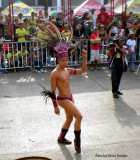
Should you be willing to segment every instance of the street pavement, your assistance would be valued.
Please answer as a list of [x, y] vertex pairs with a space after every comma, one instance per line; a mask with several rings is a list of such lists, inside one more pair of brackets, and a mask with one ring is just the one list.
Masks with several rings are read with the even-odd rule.
[[[70, 83], [75, 103], [80, 110], [83, 116], [81, 131], [82, 147], [82, 153], [78, 154], [76, 153], [73, 145], [59, 145], [57, 142], [57, 138], [59, 134], [65, 118], [64, 110], [60, 108], [61, 114], [57, 116], [54, 112], [51, 100], [48, 100], [48, 104], [46, 106], [42, 96], [40, 96], [41, 88], [37, 83], [41, 83], [45, 85], [47, 89], [50, 89], [50, 70], [46, 73], [37, 73], [27, 72], [4, 74], [0, 74], [0, 160], [12, 160], [23, 157], [32, 156], [42, 156], [47, 157], [53, 160], [140, 160], [140, 71], [138, 74], [129, 72], [123, 74], [120, 88], [123, 94], [119, 99], [113, 99], [111, 91], [110, 70], [106, 67], [102, 67], [102, 70], [98, 71], [88, 71], [84, 74], [80, 75], [71, 75], [70, 79]], [[73, 129], [74, 131], [74, 119], [66, 137], [73, 142], [74, 136]]]

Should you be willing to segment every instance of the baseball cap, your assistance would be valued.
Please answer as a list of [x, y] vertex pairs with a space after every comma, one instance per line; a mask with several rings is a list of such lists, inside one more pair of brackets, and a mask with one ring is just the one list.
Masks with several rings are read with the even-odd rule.
[[93, 30], [98, 29], [98, 27], [94, 27]]

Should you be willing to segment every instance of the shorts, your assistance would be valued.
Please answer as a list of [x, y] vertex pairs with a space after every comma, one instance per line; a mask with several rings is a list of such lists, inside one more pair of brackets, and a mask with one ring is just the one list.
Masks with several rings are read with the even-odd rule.
[[90, 62], [91, 61], [99, 60], [100, 55], [99, 54], [99, 50], [91, 50]]

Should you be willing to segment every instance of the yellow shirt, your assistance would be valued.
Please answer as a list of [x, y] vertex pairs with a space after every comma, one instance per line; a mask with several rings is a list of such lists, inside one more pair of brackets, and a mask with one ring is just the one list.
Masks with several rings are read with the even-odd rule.
[[7, 57], [8, 59], [12, 57], [12, 53], [10, 51], [7, 55]]
[[[25, 29], [24, 27], [22, 30], [19, 28], [17, 29], [16, 30], [16, 34], [19, 36], [26, 36], [27, 34], [26, 30]], [[23, 38], [18, 38], [18, 42], [25, 42], [26, 41], [25, 37], [21, 37]]]
[[25, 28], [27, 35], [30, 35], [29, 31], [30, 27], [29, 25], [25, 24], [26, 28]]
[[[28, 56], [28, 52], [29, 53], [26, 49], [23, 53], [23, 56], [26, 56], [26, 52]], [[17, 56], [17, 54], [21, 54], [21, 51], [17, 51], [19, 52], [15, 54], [13, 54]]]
[[35, 18], [33, 22], [31, 18], [30, 20], [30, 28], [31, 28], [35, 29], [36, 27], [36, 20]]

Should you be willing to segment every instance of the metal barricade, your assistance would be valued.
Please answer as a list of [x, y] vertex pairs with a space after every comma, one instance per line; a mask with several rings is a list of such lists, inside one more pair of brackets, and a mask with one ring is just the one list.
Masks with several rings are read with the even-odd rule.
[[[6, 70], [12, 70], [10, 69], [16, 70], [14, 69], [19, 70], [22, 68], [28, 68], [33, 71], [34, 70], [43, 69], [49, 67], [55, 67], [57, 64], [57, 57], [55, 53], [56, 52], [51, 51], [46, 47], [48, 46], [41, 43], [43, 42], [35, 41], [27, 41], [25, 42], [11, 42], [1, 43], [0, 46], [0, 69], [1, 71]], [[68, 66], [77, 66], [75, 65], [81, 66], [82, 64], [82, 57], [81, 53], [82, 49], [88, 50], [87, 51], [87, 62], [89, 65], [90, 61], [90, 55], [91, 47], [90, 40], [88, 39], [73, 39], [71, 46], [71, 49], [69, 53], [69, 59]], [[102, 41], [102, 45], [100, 45], [100, 51], [101, 63], [107, 63], [107, 57], [108, 43], [112, 40], [108, 38]], [[138, 53], [135, 58], [135, 62], [139, 60], [140, 52], [140, 38], [136, 38], [136, 44], [137, 44], [139, 48]]]

